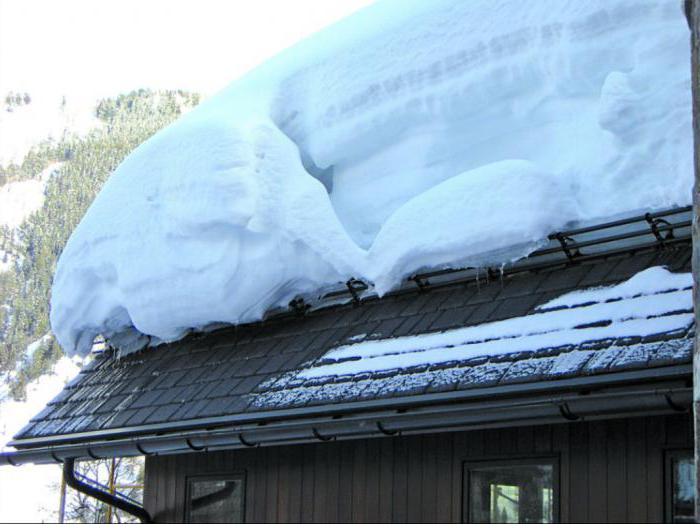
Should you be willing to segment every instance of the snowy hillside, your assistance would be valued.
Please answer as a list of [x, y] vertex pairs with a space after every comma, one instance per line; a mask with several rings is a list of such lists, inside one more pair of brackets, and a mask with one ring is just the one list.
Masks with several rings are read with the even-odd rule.
[[642, 210], [688, 204], [691, 195], [692, 161], [688, 30], [679, 2], [664, 0], [572, 0], [524, 2], [516, 0], [389, 0], [380, 2], [291, 49], [224, 90], [139, 147], [118, 168], [71, 237], [58, 264], [53, 290], [51, 322], [62, 347], [85, 354], [97, 333], [116, 338], [133, 329], [157, 341], [172, 340], [212, 323], [253, 321], [299, 294], [312, 294], [351, 277], [362, 278], [383, 294], [423, 267], [502, 264], [532, 252], [554, 229]]
[[47, 139], [59, 140], [67, 133], [83, 135], [100, 124], [99, 120], [95, 118], [94, 113], [95, 101], [89, 101], [83, 100], [79, 103], [64, 98], [47, 96], [41, 97], [34, 96], [29, 103], [16, 107], [10, 107], [6, 104], [0, 106], [0, 166], [5, 166], [13, 163], [19, 165], [32, 147]]
[[[0, 473], [0, 522], [38, 522], [49, 521], [55, 518], [54, 512], [58, 506], [58, 487], [61, 477], [61, 468], [55, 465], [43, 466], [30, 465], [22, 468], [1, 468]], [[80, 363], [65, 357], [57, 363], [52, 373], [41, 377], [30, 384], [27, 389], [27, 401], [23, 402], [3, 399], [2, 386], [0, 385], [0, 438], [0, 450], [5, 449], [5, 444], [38, 412], [54, 397], [62, 390], [66, 382], [79, 372]]]
[[[4, 226], [14, 231], [33, 213], [41, 207], [44, 201], [44, 193], [46, 184], [49, 178], [59, 172], [60, 163], [53, 163], [34, 179], [11, 182], [0, 187], [0, 226]], [[8, 270], [14, 261], [14, 255], [0, 248], [0, 272]]]

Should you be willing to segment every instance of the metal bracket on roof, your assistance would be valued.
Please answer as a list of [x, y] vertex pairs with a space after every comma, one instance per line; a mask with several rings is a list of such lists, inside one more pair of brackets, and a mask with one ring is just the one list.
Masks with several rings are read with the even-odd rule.
[[411, 277], [408, 280], [415, 282], [420, 291], [426, 291], [430, 285], [430, 281], [426, 278], [420, 275], [415, 275]]
[[[650, 213], [646, 213], [644, 217], [650, 227], [652, 233], [658, 242], [663, 245], [666, 240], [670, 240], [674, 238], [673, 229], [673, 224], [664, 219], [660, 218], [654, 218]], [[660, 226], [667, 226], [668, 230], [665, 236], [663, 234], [660, 230]]]
[[54, 451], [53, 450], [50, 454], [52, 458], [56, 463], [61, 464], [64, 462], [64, 461], [60, 459], [56, 456]]
[[294, 299], [289, 302], [289, 306], [292, 310], [298, 317], [302, 317], [306, 315], [306, 313], [311, 306], [305, 303], [304, 299], [300, 297]]
[[576, 247], [576, 243], [574, 239], [568, 236], [565, 236], [563, 233], [559, 232], [549, 237], [555, 239], [559, 241], [561, 247], [567, 258], [571, 262], [575, 262], [575, 258], [581, 256], [580, 250]]
[[377, 421], [376, 425], [378, 430], [378, 431], [387, 436], [400, 436], [401, 433], [400, 430], [389, 430], [385, 428], [381, 422], [382, 421]]
[[356, 307], [360, 305], [360, 301], [359, 292], [366, 290], [368, 286], [362, 281], [358, 279], [352, 278], [346, 282], [346, 286], [351, 294], [352, 298], [353, 305]]
[[88, 456], [94, 460], [101, 460], [101, 458], [94, 454], [90, 448], [91, 447], [87, 447], [86, 452]]

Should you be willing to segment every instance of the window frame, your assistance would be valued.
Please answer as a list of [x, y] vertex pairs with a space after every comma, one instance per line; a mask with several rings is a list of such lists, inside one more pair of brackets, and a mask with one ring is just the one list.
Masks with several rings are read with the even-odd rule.
[[561, 500], [560, 455], [544, 455], [517, 457], [503, 457], [480, 460], [464, 460], [462, 466], [462, 523], [469, 523], [470, 510], [471, 482], [471, 472], [476, 469], [487, 468], [502, 468], [522, 466], [544, 465], [548, 465], [552, 467], [553, 522], [559, 522]]
[[242, 522], [246, 523], [246, 489], [247, 485], [246, 472], [238, 470], [227, 473], [201, 474], [185, 475], [184, 523], [190, 523], [191, 499], [192, 486], [194, 482], [219, 481], [241, 481], [242, 488], [241, 497], [241, 510]]
[[691, 448], [672, 448], [664, 450], [664, 464], [663, 487], [663, 494], [664, 522], [669, 523], [673, 522], [673, 487], [674, 482], [673, 467], [674, 461], [681, 457], [689, 456], [694, 459], [694, 450]]

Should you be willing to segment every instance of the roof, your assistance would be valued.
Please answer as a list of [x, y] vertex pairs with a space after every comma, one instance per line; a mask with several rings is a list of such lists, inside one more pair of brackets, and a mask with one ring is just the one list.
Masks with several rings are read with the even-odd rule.
[[[161, 435], [165, 432], [214, 428], [235, 423], [239, 437], [242, 423], [252, 422], [259, 426], [285, 418], [299, 419], [313, 415], [368, 411], [376, 408], [421, 405], [447, 395], [491, 401], [504, 392], [568, 390], [574, 384], [610, 383], [623, 380], [689, 376], [693, 340], [692, 301], [689, 277], [671, 278], [668, 285], [613, 287], [652, 267], [663, 266], [678, 274], [690, 272], [691, 246], [687, 241], [551, 265], [513, 273], [452, 282], [339, 305], [298, 315], [278, 317], [262, 322], [193, 335], [181, 341], [118, 358], [110, 350], [97, 355], [10, 443], [21, 450], [136, 435]], [[605, 286], [608, 291], [584, 295], [570, 293]]]

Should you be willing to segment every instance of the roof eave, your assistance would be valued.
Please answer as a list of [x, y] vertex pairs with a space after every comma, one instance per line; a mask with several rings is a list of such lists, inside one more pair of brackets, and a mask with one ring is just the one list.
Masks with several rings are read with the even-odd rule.
[[16, 440], [11, 443], [19, 451], [0, 454], [0, 465], [12, 464], [61, 462], [66, 458], [106, 458], [125, 456], [184, 453], [205, 450], [229, 449], [393, 435], [560, 422], [574, 420], [677, 413], [686, 410], [691, 401], [692, 368], [690, 364], [672, 366], [553, 381], [423, 395], [344, 404], [264, 412], [183, 422], [61, 436]]

